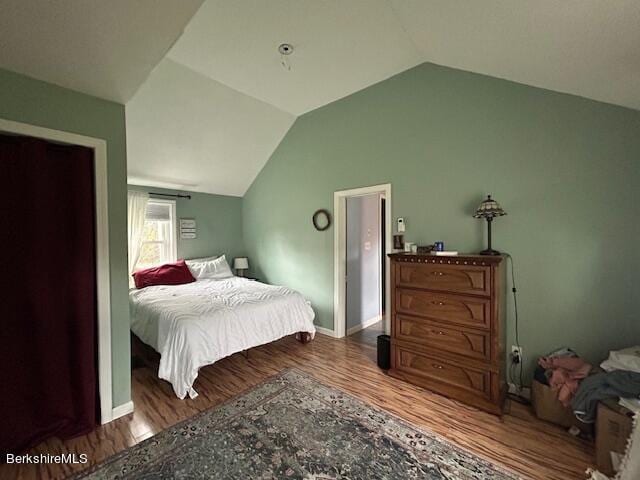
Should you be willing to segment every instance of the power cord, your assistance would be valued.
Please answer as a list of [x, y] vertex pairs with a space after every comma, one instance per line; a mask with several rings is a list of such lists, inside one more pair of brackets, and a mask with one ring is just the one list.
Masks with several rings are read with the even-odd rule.
[[[513, 257], [510, 254], [506, 253], [504, 255], [508, 258], [510, 265], [512, 291], [514, 307], [515, 327], [515, 343], [518, 348], [522, 350], [519, 338], [519, 320], [517, 298], [517, 290], [515, 278], [515, 270]], [[509, 369], [509, 381], [515, 384], [520, 393], [524, 387], [523, 376], [523, 358], [520, 353], [517, 358], [517, 363], [512, 357]], [[517, 370], [518, 382], [514, 382], [514, 370]], [[527, 400], [519, 394], [514, 396], [522, 400]]]

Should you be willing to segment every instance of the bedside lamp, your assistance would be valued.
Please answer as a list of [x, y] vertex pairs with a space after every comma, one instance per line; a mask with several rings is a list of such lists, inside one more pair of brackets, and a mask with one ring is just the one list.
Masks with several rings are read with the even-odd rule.
[[491, 228], [494, 217], [503, 216], [507, 213], [501, 208], [499, 204], [489, 196], [482, 202], [477, 209], [474, 218], [485, 218], [487, 222], [488, 232], [488, 248], [480, 252], [481, 255], [500, 255], [500, 252], [492, 249], [491, 243], [492, 237]]
[[248, 269], [249, 268], [248, 259], [245, 257], [236, 257], [234, 260], [234, 269], [236, 270], [237, 276], [242, 277], [244, 277], [244, 271]]

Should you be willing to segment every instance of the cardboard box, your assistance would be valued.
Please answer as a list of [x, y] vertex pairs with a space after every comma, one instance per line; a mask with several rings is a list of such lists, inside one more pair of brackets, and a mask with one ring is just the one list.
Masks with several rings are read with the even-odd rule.
[[563, 406], [561, 402], [557, 399], [557, 394], [548, 386], [535, 380], [532, 382], [531, 399], [532, 406], [535, 413], [538, 418], [567, 428], [571, 427], [574, 423], [574, 416], [571, 410]]
[[615, 472], [612, 465], [611, 456], [611, 451], [621, 454], [625, 452], [628, 439], [632, 431], [633, 413], [629, 410], [618, 404], [616, 400], [606, 400], [599, 403], [598, 407], [596, 425], [596, 462], [598, 470], [609, 476], [613, 476]]
[[568, 428], [575, 426], [585, 433], [591, 433], [593, 430], [593, 425], [580, 422], [573, 414], [571, 409], [563, 406], [561, 402], [557, 399], [557, 393], [550, 387], [533, 379], [531, 393], [531, 402], [534, 412], [539, 419], [546, 421]]

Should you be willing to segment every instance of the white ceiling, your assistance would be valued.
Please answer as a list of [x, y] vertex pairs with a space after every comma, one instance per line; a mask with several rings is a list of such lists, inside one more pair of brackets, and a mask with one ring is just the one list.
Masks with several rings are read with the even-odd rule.
[[176, 40], [203, 0], [0, 0], [0, 67], [98, 97], [122, 103], [127, 102]]
[[400, 20], [419, 49], [425, 61], [502, 78], [526, 84], [633, 108], [640, 109], [640, 0], [490, 0], [477, 1], [457, 0], [389, 0]]
[[[169, 53], [170, 58], [235, 89], [274, 105], [295, 115], [299, 115], [341, 98], [423, 62], [423, 58], [403, 29], [387, 0], [208, 0], [193, 18], [182, 36]], [[283, 69], [277, 47], [284, 42], [292, 43], [295, 49], [289, 59], [291, 71]]]
[[242, 196], [295, 120], [293, 115], [247, 95], [240, 93], [168, 59], [164, 59], [152, 73], [126, 107], [127, 131], [128, 183], [238, 196]]
[[[226, 85], [298, 115], [343, 97], [425, 61], [453, 67], [634, 108], [640, 108], [640, 0], [482, 0], [207, 0], [191, 21], [180, 39], [169, 53], [170, 58]], [[282, 42], [292, 43], [296, 49], [290, 57], [291, 72], [283, 69], [276, 48]]]
[[[0, 0], [0, 66], [66, 87], [127, 104], [128, 163], [131, 181], [207, 192], [243, 195], [296, 117], [426, 61], [633, 108], [640, 109], [640, 0], [207, 0], [198, 11], [202, 0]], [[292, 43], [296, 50], [289, 58], [290, 70], [283, 69], [277, 47], [282, 42]], [[148, 76], [147, 83], [131, 98]]]

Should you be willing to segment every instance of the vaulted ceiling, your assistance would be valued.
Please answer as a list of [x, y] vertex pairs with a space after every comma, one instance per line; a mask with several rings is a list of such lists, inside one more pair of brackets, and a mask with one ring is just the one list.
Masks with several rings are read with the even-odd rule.
[[245, 192], [295, 120], [295, 116], [197, 73], [169, 59], [164, 59], [126, 107], [128, 172], [129, 183], [239, 196]]
[[425, 61], [501, 78], [556, 91], [573, 94], [609, 103], [640, 109], [640, 2], [636, 0], [491, 0], [476, 1], [455, 0], [391, 0], [391, 4], [410, 37], [419, 49]]
[[121, 103], [128, 101], [181, 34], [184, 28], [201, 4], [203, 0], [32, 0], [0, 0], [0, 67], [91, 95]]
[[[348, 95], [426, 61], [633, 108], [640, 110], [640, 3], [636, 0], [481, 0], [205, 0], [109, 0], [62, 0], [2, 0], [0, 19], [0, 67], [97, 96], [127, 104], [128, 163], [131, 181], [207, 192], [243, 195], [297, 116]], [[295, 46], [285, 69], [276, 47], [285, 41]]]
[[[387, 0], [278, 0], [274, 1], [252, 0], [231, 1], [227, 0], [208, 0], [194, 17], [183, 35], [169, 53], [171, 59], [237, 90], [262, 100], [295, 115], [299, 115], [336, 100], [423, 62], [422, 56], [406, 33]], [[283, 69], [277, 47], [284, 42], [292, 44], [295, 50], [287, 59], [291, 70]]]

